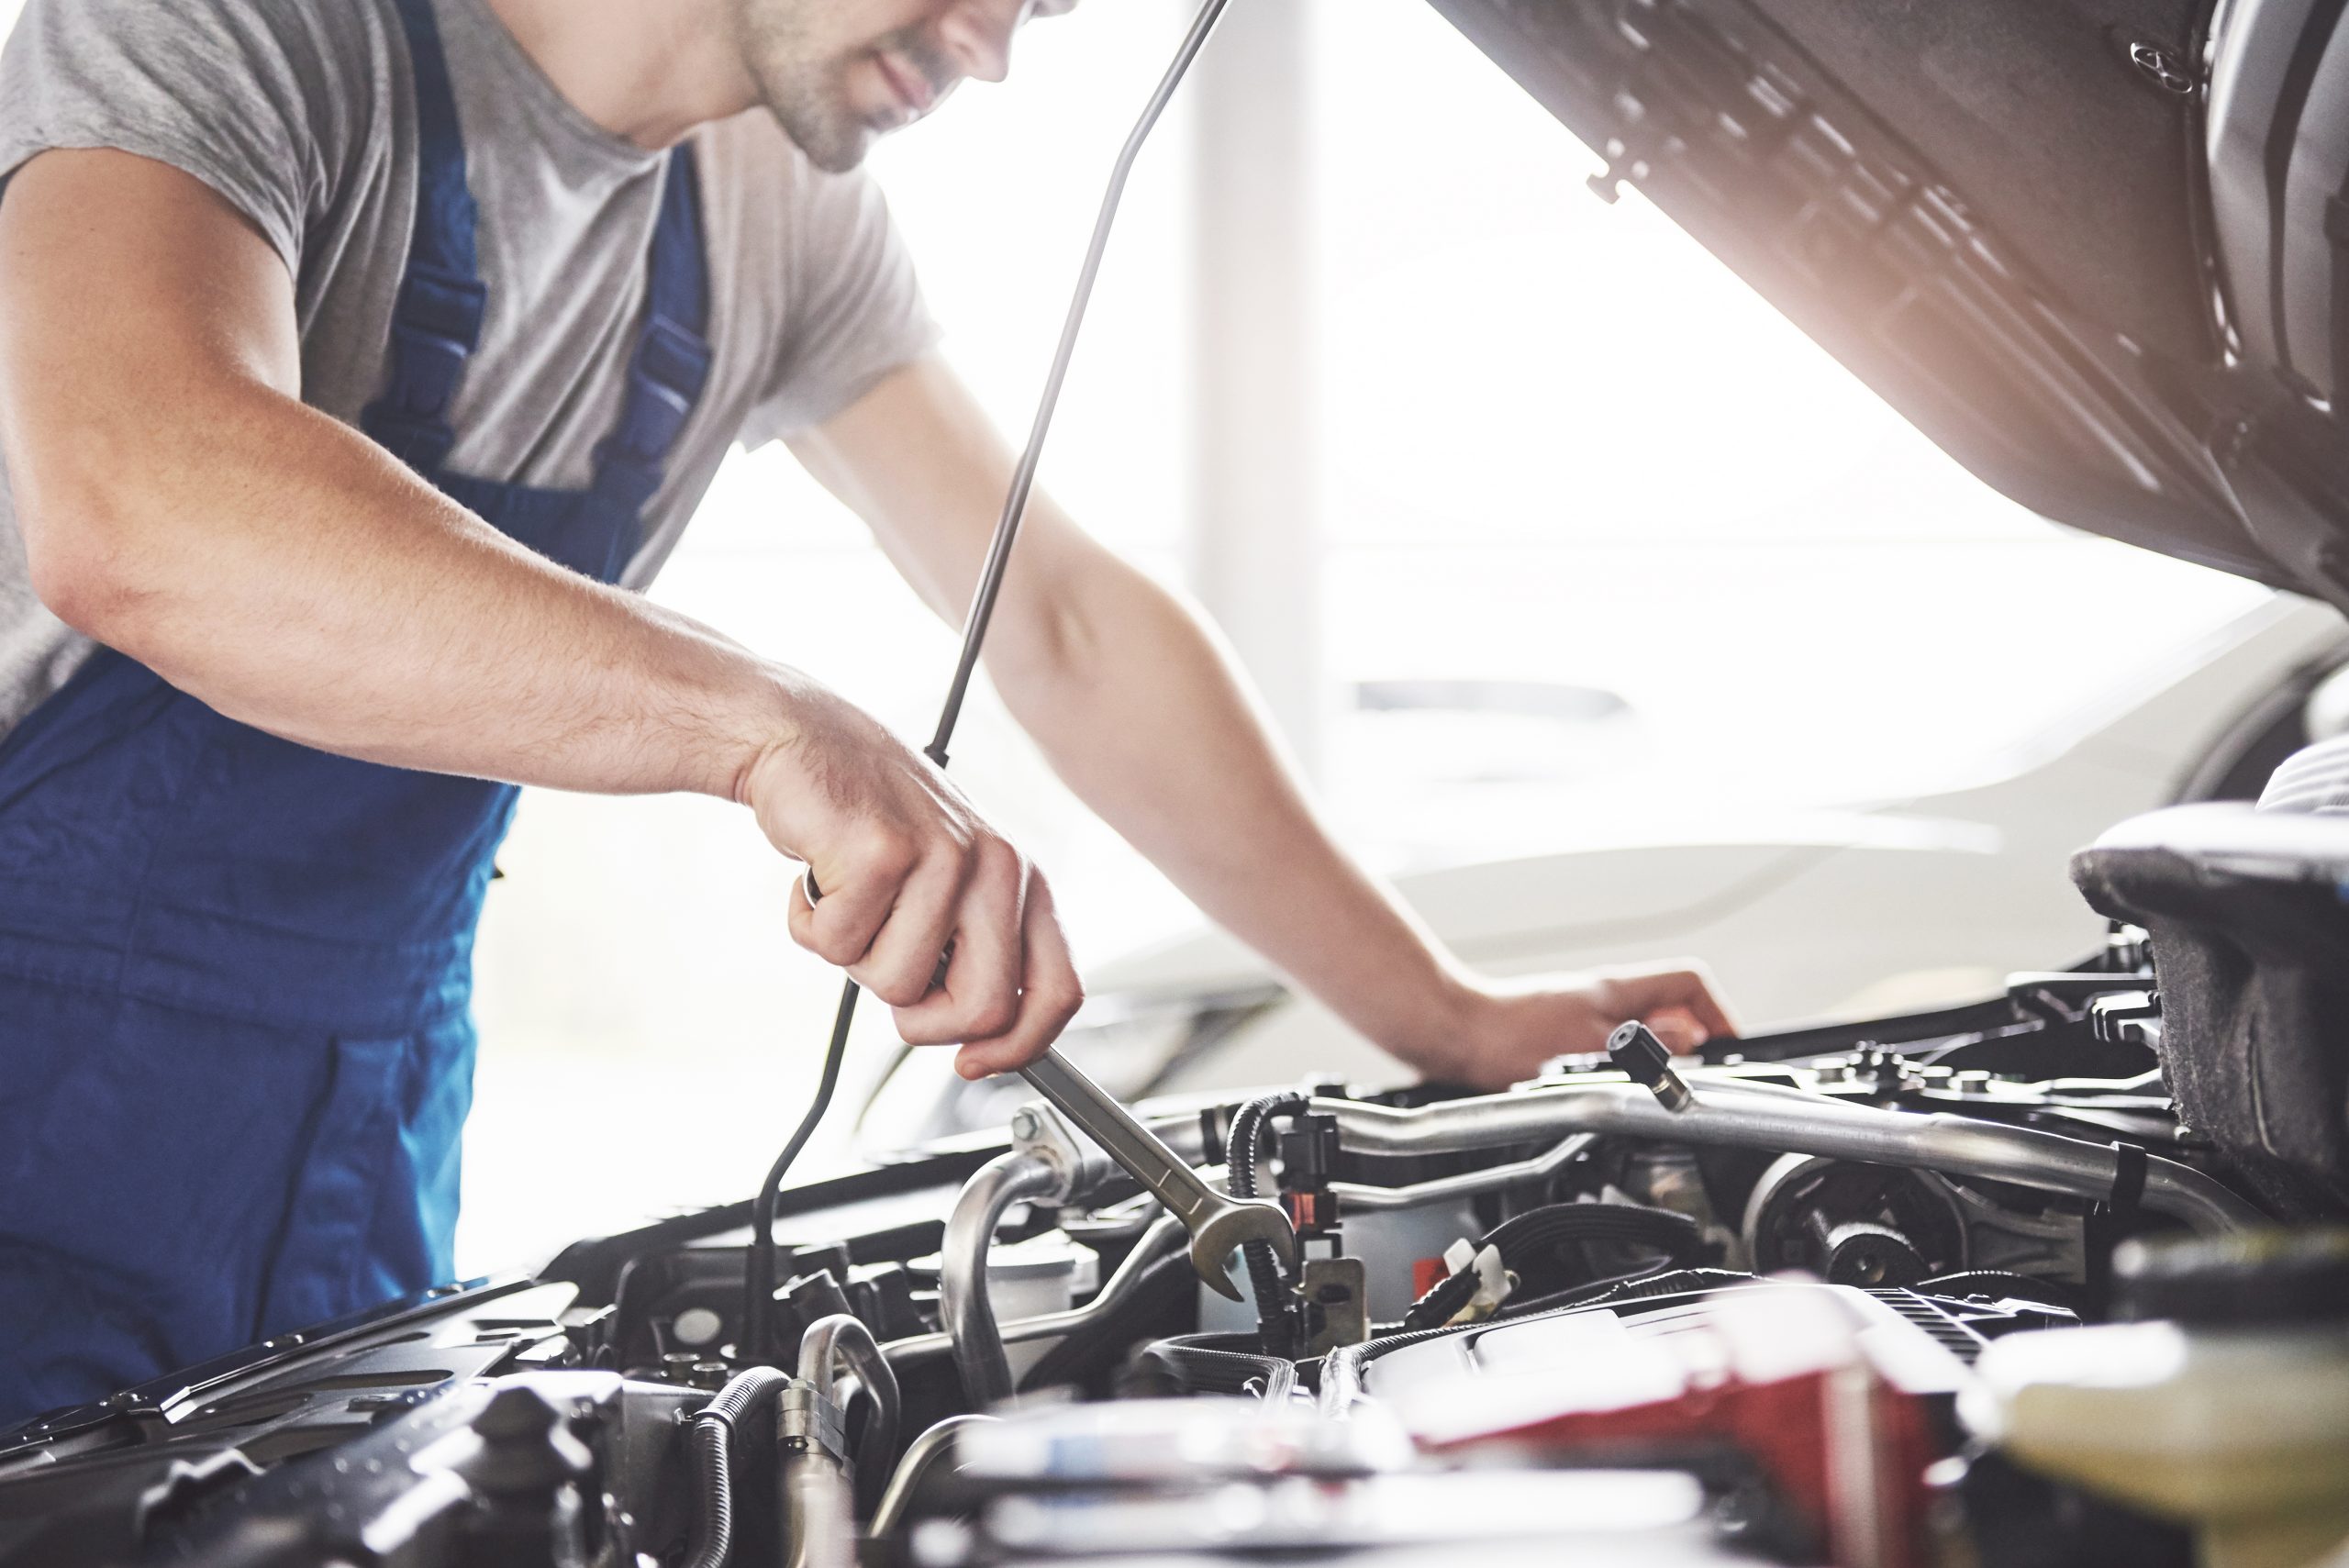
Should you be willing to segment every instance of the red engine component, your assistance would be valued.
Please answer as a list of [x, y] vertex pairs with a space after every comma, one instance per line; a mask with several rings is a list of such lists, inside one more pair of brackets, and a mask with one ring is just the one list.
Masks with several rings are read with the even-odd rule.
[[[1459, 1453], [1495, 1444], [1582, 1462], [1653, 1462], [1735, 1452], [1764, 1477], [1781, 1504], [1838, 1568], [1916, 1568], [1924, 1562], [1925, 1471], [1942, 1453], [1927, 1402], [1956, 1367], [1929, 1368], [1925, 1389], [1916, 1385], [1913, 1343], [1900, 1336], [1900, 1366], [1885, 1366], [1878, 1326], [1856, 1318], [1844, 1298], [1824, 1287], [1765, 1284], [1711, 1293], [1702, 1304], [1642, 1321], [1602, 1310], [1505, 1325], [1412, 1347], [1374, 1365], [1373, 1394], [1395, 1400], [1423, 1450]], [[1392, 1387], [1407, 1356], [1453, 1363], [1419, 1369]]]

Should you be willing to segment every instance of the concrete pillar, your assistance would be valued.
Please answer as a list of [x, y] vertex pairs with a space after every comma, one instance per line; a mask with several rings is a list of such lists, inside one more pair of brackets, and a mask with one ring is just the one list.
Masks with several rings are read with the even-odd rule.
[[1300, 0], [1243, 0], [1231, 6], [1194, 71], [1195, 406], [1189, 537], [1191, 584], [1238, 649], [1308, 776], [1318, 766], [1324, 709], [1312, 259], [1314, 171], [1308, 99], [1312, 7]]

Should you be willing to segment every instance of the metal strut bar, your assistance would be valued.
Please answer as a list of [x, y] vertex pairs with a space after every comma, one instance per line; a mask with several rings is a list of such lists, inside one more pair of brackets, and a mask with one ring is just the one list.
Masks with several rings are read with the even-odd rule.
[[[1335, 1117], [1345, 1150], [1385, 1154], [1453, 1152], [1591, 1134], [1804, 1153], [1998, 1181], [2091, 1200], [2106, 1200], [2126, 1178], [2122, 1159], [2110, 1147], [2043, 1130], [1955, 1116], [1874, 1108], [1773, 1086], [1709, 1084], [1680, 1112], [1666, 1110], [1647, 1089], [1635, 1084], [1600, 1083], [1548, 1086], [1398, 1109], [1354, 1101], [1315, 1099], [1311, 1108]], [[2266, 1224], [2266, 1216], [2213, 1178], [2174, 1160], [2148, 1157], [2143, 1163], [2142, 1205], [2207, 1235]], [[1425, 1185], [1450, 1191], [1448, 1177]]]
[[[966, 617], [961, 650], [932, 739], [923, 755], [943, 770], [1035, 480], [1046, 439], [1130, 172], [1144, 144], [1225, 8], [1228, 0], [1204, 0], [1119, 151], [1102, 199], [1027, 441], [1019, 460]], [[774, 1287], [775, 1249], [773, 1232], [781, 1182], [829, 1106], [860, 992], [854, 981], [844, 982], [818, 1089], [801, 1122], [769, 1172], [753, 1207], [753, 1230], [740, 1346], [744, 1360], [760, 1360], [767, 1354], [769, 1312]]]

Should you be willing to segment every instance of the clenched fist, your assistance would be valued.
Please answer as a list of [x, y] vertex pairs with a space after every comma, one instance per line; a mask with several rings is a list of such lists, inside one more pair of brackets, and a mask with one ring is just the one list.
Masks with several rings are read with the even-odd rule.
[[[744, 796], [772, 844], [808, 865], [823, 895], [814, 906], [795, 887], [788, 918], [795, 941], [838, 966], [891, 1008], [900, 1038], [914, 1045], [960, 1043], [955, 1070], [968, 1079], [1024, 1066], [1053, 1043], [1084, 998], [1045, 880], [936, 767], [854, 706], [820, 689], [800, 694], [797, 733], [763, 751], [745, 776]], [[941, 955], [952, 953], [941, 984], [934, 985]]]

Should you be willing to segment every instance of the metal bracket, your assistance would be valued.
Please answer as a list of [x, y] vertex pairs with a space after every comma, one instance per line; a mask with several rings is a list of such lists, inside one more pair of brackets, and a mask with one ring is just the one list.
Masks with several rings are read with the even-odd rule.
[[1311, 1258], [1304, 1259], [1299, 1293], [1314, 1313], [1318, 1325], [1308, 1348], [1308, 1355], [1322, 1355], [1338, 1347], [1367, 1341], [1371, 1329], [1364, 1261], [1357, 1257]]
[[1080, 1133], [1056, 1107], [1042, 1100], [1024, 1104], [1015, 1110], [1009, 1123], [1013, 1151], [1037, 1159], [1052, 1170], [1059, 1184], [1054, 1191], [1041, 1195], [1046, 1202], [1063, 1205], [1085, 1201], [1125, 1173], [1093, 1140]]

